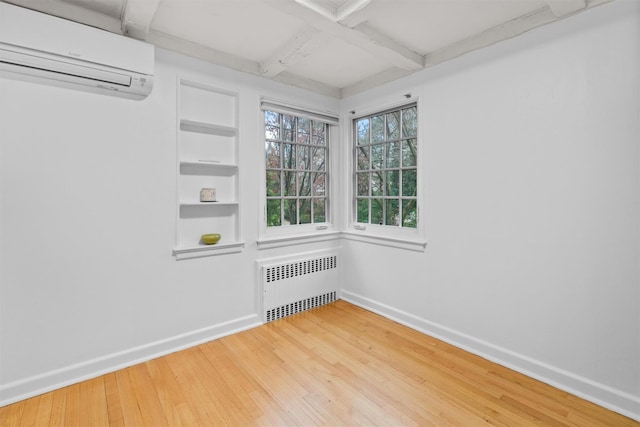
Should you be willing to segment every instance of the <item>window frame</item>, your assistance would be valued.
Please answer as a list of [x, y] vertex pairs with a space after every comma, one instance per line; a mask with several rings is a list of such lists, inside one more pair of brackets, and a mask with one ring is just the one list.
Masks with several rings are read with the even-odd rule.
[[[348, 240], [354, 240], [422, 252], [426, 246], [425, 232], [424, 195], [424, 157], [425, 147], [423, 141], [424, 120], [419, 97], [406, 97], [402, 102], [395, 101], [384, 105], [371, 106], [361, 109], [356, 108], [351, 110], [348, 117], [349, 123], [345, 128], [342, 134], [346, 142], [343, 152], [348, 159], [348, 178], [350, 183], [347, 196], [348, 216], [348, 223], [342, 237]], [[416, 105], [417, 130], [416, 187], [416, 206], [417, 210], [416, 227], [402, 227], [395, 225], [383, 225], [358, 222], [357, 213], [357, 158], [356, 123], [358, 119], [383, 114], [408, 107]], [[396, 198], [400, 200], [402, 196], [400, 195]]]
[[[333, 175], [333, 164], [336, 160], [335, 143], [339, 136], [338, 115], [333, 113], [310, 109], [263, 98], [259, 113], [261, 153], [259, 208], [261, 212], [257, 244], [259, 249], [266, 249], [296, 244], [338, 239], [341, 234], [335, 229], [334, 222], [336, 214], [333, 201], [336, 193]], [[271, 111], [283, 114], [304, 117], [313, 121], [318, 121], [326, 124], [325, 161], [325, 221], [305, 224], [297, 224], [273, 226], [267, 226], [267, 165], [266, 158], [265, 111]], [[312, 168], [305, 172], [313, 173]], [[296, 193], [295, 201], [300, 198]], [[296, 166], [296, 173], [300, 172]], [[286, 197], [281, 194], [280, 199]], [[312, 194], [309, 200], [313, 200]]]
[[[418, 167], [417, 160], [418, 139], [417, 132], [417, 103], [414, 102], [400, 107], [353, 118], [353, 156], [355, 175], [352, 183], [355, 195], [354, 201], [355, 222], [362, 225], [372, 225], [376, 224], [389, 227], [412, 228], [417, 228], [417, 171]], [[403, 136], [405, 110], [415, 109], [416, 135]], [[405, 203], [412, 203], [416, 213], [415, 226], [406, 225], [402, 217], [404, 210]], [[383, 118], [384, 137], [376, 142], [373, 135], [373, 121], [379, 117]], [[369, 120], [368, 141], [363, 143], [359, 138], [359, 132], [356, 124], [365, 120]], [[414, 195], [404, 194], [404, 176], [412, 174], [415, 182]], [[410, 151], [412, 140], [416, 151], [412, 164], [405, 165], [404, 154], [405, 143]], [[400, 220], [398, 224], [387, 224], [389, 217], [387, 213], [394, 201], [397, 205], [395, 209]], [[387, 136], [389, 128], [387, 124], [388, 119], [397, 112], [396, 136]], [[376, 200], [382, 201], [380, 223], [373, 222], [373, 205]], [[361, 221], [359, 217], [359, 204], [362, 200], [367, 202], [367, 222]], [[360, 168], [360, 152], [369, 151], [365, 156], [367, 164], [365, 168]], [[378, 176], [379, 188], [379, 194], [374, 194], [374, 175]], [[396, 161], [390, 160], [389, 154], [391, 150], [396, 151]], [[395, 188], [389, 185], [392, 175], [396, 175], [395, 181]], [[367, 192], [364, 196], [359, 190], [363, 182]], [[373, 154], [378, 153], [378, 162]]]

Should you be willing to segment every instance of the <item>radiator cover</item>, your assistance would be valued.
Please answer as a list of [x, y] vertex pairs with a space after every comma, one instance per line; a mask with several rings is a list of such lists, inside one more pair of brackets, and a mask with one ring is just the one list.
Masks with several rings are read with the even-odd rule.
[[337, 254], [327, 254], [325, 255], [316, 255], [294, 260], [282, 261], [277, 263], [261, 264], [263, 299], [263, 318], [266, 323], [338, 300], [340, 285], [340, 278]]

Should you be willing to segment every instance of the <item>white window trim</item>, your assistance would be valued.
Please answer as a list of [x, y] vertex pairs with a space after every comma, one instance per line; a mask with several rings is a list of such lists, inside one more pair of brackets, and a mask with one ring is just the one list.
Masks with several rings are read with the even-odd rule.
[[[258, 250], [339, 239], [342, 233], [334, 226], [338, 213], [336, 207], [336, 182], [334, 175], [337, 169], [333, 164], [337, 162], [339, 153], [337, 149], [339, 138], [338, 114], [305, 107], [282, 101], [262, 97], [259, 110], [260, 136], [258, 141], [261, 145], [260, 177], [259, 202], [259, 223], [257, 244]], [[329, 124], [329, 161], [327, 167], [328, 191], [327, 221], [322, 223], [303, 224], [266, 227], [266, 165], [264, 161], [264, 110], [275, 111], [282, 113], [305, 117]]]
[[[346, 174], [345, 181], [349, 183], [349, 187], [343, 200], [347, 207], [348, 223], [343, 234], [344, 239], [423, 252], [426, 248], [427, 242], [425, 235], [425, 224], [426, 218], [424, 206], [425, 194], [425, 125], [426, 121], [419, 97], [405, 96], [405, 100], [399, 101], [395, 100], [383, 105], [369, 106], [360, 109], [356, 108], [346, 115], [342, 122], [342, 147], [342, 154], [348, 163], [345, 167]], [[355, 176], [353, 119], [359, 117], [370, 115], [383, 111], [392, 110], [414, 102], [417, 106], [418, 122], [418, 147], [417, 169], [418, 191], [417, 197], [418, 217], [418, 223], [416, 229], [372, 224], [357, 223], [356, 214], [354, 205], [355, 189], [353, 182]]]
[[257, 241], [258, 250], [276, 248], [301, 244], [315, 243], [334, 240], [339, 240], [342, 236], [342, 232], [331, 230], [322, 233], [314, 234], [306, 234], [288, 235], [290, 236], [283, 235], [276, 237], [261, 239]]

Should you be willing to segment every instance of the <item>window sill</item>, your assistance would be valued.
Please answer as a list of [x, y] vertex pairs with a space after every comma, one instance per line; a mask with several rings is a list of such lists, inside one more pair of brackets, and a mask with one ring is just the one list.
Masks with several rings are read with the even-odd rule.
[[264, 238], [257, 241], [258, 250], [270, 249], [301, 244], [313, 243], [340, 239], [342, 233], [335, 231], [330, 231], [319, 234], [291, 235], [286, 235], [275, 237]]
[[373, 244], [408, 250], [419, 252], [424, 252], [427, 245], [427, 241], [410, 240], [402, 238], [367, 234], [355, 231], [342, 232], [342, 237], [347, 240], [355, 241]]

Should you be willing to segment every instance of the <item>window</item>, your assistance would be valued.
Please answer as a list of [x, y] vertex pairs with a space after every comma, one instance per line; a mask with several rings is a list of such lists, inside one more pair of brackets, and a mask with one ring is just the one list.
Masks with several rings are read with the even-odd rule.
[[328, 219], [328, 154], [329, 125], [325, 122], [297, 115], [265, 110], [264, 114], [265, 134], [266, 188], [266, 227], [277, 227], [291, 225], [325, 223]]
[[354, 119], [354, 158], [355, 162], [354, 199], [355, 219], [357, 223], [372, 224], [402, 228], [416, 228], [418, 220], [417, 201], [417, 104], [411, 104], [399, 108]]

